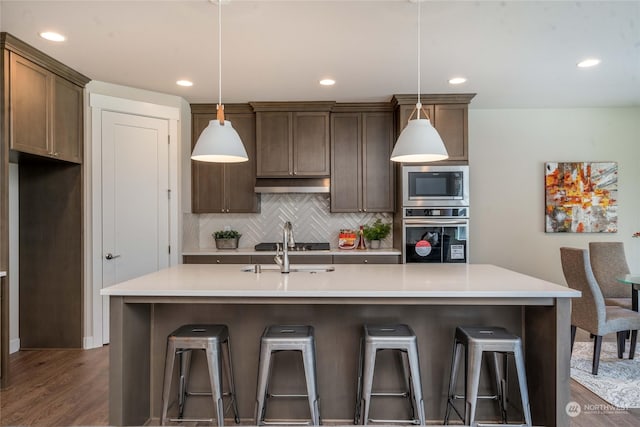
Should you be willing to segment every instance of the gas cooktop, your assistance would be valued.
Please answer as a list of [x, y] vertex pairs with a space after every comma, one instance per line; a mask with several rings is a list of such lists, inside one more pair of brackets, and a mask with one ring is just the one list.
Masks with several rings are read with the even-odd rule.
[[[310, 251], [329, 250], [331, 245], [327, 242], [305, 243], [301, 243], [297, 242], [293, 248], [289, 248], [290, 251]], [[254, 246], [255, 251], [276, 251], [277, 243], [260, 243]]]

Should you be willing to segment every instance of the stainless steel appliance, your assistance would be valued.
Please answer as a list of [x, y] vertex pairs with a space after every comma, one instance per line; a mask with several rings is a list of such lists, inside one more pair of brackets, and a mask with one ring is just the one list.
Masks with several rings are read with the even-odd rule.
[[404, 207], [403, 212], [403, 263], [468, 263], [468, 223], [469, 207], [438, 207], [420, 208]]
[[[330, 249], [330, 245], [328, 242], [324, 242], [306, 243], [296, 242], [294, 247], [289, 248], [290, 251], [320, 251], [324, 250], [328, 251]], [[260, 243], [255, 245], [254, 250], [257, 251], [276, 251], [277, 245], [282, 246], [282, 243], [268, 242], [266, 243]]]
[[402, 166], [402, 175], [403, 207], [410, 207], [433, 206], [437, 207], [462, 206], [469, 206], [469, 167], [465, 165], [444, 165], [442, 166]]

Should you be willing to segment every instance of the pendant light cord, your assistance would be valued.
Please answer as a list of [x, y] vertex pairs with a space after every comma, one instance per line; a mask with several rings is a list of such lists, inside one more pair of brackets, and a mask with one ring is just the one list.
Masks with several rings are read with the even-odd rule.
[[422, 109], [421, 98], [421, 87], [420, 83], [421, 79], [421, 39], [420, 35], [421, 31], [421, 0], [417, 0], [418, 15], [417, 20], [418, 24], [417, 33], [417, 77], [418, 83], [417, 87], [418, 89], [416, 109], [417, 109], [417, 119], [420, 119], [420, 110]]
[[221, 15], [222, 11], [222, 0], [218, 0], [218, 35], [219, 47], [218, 51], [219, 85], [219, 100], [218, 105], [222, 107], [222, 98], [221, 94], [222, 88], [222, 43], [221, 39], [222, 35], [222, 19]]

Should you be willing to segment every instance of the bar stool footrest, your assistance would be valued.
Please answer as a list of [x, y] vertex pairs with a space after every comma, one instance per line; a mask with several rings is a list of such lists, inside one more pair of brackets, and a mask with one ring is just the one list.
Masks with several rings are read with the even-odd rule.
[[213, 422], [215, 418], [167, 418], [168, 421], [173, 422], [207, 422], [211, 423]]
[[399, 397], [406, 398], [409, 396], [409, 392], [373, 392], [369, 395], [373, 396], [384, 397]]
[[263, 425], [290, 425], [294, 426], [305, 425], [313, 425], [311, 420], [305, 421], [278, 421], [262, 420], [260, 424]]
[[268, 393], [266, 396], [269, 398], [275, 397], [276, 398], [306, 398], [310, 397], [306, 394], [274, 394]]
[[[477, 396], [477, 399], [483, 399], [498, 400], [500, 396], [496, 395], [483, 395], [481, 396]], [[454, 395], [453, 398], [456, 399], [461, 399], [459, 400], [465, 399], [465, 396], [463, 395]]]
[[407, 424], [407, 423], [415, 425], [419, 425], [420, 421], [416, 419], [402, 419], [398, 420], [394, 419], [369, 419], [368, 422], [372, 423], [387, 424], [391, 423], [402, 424]]

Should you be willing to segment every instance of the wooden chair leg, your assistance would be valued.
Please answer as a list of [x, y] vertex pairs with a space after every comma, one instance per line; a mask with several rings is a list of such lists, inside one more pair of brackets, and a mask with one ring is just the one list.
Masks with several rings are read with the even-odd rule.
[[629, 359], [633, 359], [635, 354], [636, 347], [637, 341], [638, 330], [633, 330], [631, 333], [631, 339], [630, 348]]
[[571, 355], [573, 350], [575, 339], [577, 327], [573, 325], [571, 325], [571, 346], [570, 353]]
[[620, 331], [618, 332], [617, 333], [617, 346], [618, 358], [621, 359], [623, 358], [624, 348], [625, 350], [626, 339], [626, 335], [627, 331]]
[[592, 372], [593, 376], [598, 374], [599, 362], [601, 350], [602, 336], [600, 336], [596, 335], [594, 341], [594, 352], [593, 357]]

